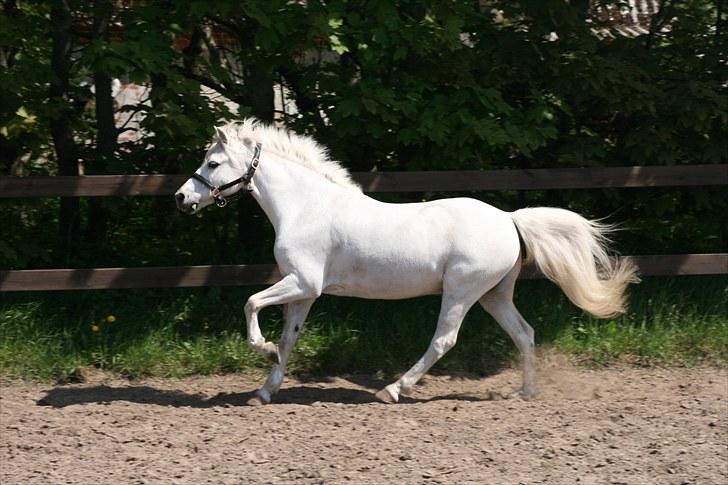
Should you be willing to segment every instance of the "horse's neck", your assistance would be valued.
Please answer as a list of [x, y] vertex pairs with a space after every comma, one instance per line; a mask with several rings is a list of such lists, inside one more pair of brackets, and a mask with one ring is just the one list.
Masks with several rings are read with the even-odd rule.
[[262, 158], [259, 167], [255, 174], [253, 195], [273, 225], [277, 234], [283, 225], [298, 221], [302, 207], [310, 206], [307, 202], [315, 198], [325, 197], [325, 195], [338, 187], [311, 170], [276, 155], [270, 155]]

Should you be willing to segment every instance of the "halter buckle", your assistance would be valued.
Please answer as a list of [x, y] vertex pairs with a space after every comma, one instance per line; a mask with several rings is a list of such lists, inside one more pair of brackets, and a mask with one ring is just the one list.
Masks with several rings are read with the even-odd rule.
[[216, 205], [221, 208], [226, 206], [227, 202], [225, 198], [224, 197], [220, 195], [220, 191], [219, 187], [216, 186], [211, 189], [211, 196], [212, 196], [214, 200]]

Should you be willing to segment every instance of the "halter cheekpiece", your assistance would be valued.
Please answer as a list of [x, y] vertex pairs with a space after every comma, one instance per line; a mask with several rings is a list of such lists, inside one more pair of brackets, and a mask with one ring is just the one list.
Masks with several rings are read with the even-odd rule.
[[209, 188], [214, 199], [215, 203], [218, 207], [226, 207], [227, 201], [240, 197], [240, 191], [230, 195], [227, 199], [221, 195], [221, 192], [242, 182], [245, 192], [252, 192], [252, 179], [260, 163], [259, 159], [262, 147], [262, 143], [256, 143], [254, 152], [250, 166], [244, 175], [221, 186], [214, 186], [209, 180], [197, 173], [193, 173], [191, 177], [197, 180]]

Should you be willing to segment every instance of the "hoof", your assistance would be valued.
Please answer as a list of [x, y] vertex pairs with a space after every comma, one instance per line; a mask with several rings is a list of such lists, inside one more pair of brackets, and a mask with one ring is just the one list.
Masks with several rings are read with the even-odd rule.
[[392, 393], [388, 388], [390, 386], [387, 386], [376, 393], [375, 396], [377, 399], [384, 403], [391, 404], [398, 402], [398, 396]]
[[260, 406], [264, 405], [269, 404], [270, 400], [270, 399], [267, 400], [262, 396], [258, 393], [257, 393], [249, 399], [247, 400], [246, 404], [250, 406]]
[[269, 361], [275, 364], [280, 364], [280, 359], [277, 345], [271, 342], [266, 342], [260, 349], [261, 354]]
[[536, 397], [536, 393], [535, 389], [529, 388], [522, 388], [512, 393], [507, 397], [510, 399], [519, 399], [528, 401]]

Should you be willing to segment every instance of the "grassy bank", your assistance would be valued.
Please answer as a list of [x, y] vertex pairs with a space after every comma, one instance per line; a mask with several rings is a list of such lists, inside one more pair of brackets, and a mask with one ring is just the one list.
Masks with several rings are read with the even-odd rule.
[[[14, 378], [67, 381], [77, 379], [84, 368], [97, 367], [130, 377], [223, 373], [267, 365], [246, 346], [242, 308], [251, 288], [208, 289], [144, 290], [3, 294], [0, 304], [0, 374]], [[706, 363], [724, 366], [728, 361], [728, 277], [683, 277], [679, 278], [651, 278], [632, 288], [630, 313], [612, 320], [593, 320], [574, 308], [554, 285], [544, 281], [521, 282], [517, 287], [517, 306], [535, 328], [538, 343], [553, 346], [588, 365], [607, 365], [619, 360], [641, 365], [692, 365]], [[425, 350], [434, 330], [439, 305], [436, 297], [390, 302], [324, 297], [316, 303], [298, 344], [290, 366], [292, 371], [330, 373], [363, 372], [395, 373], [407, 369]], [[441, 370], [487, 372], [512, 363], [517, 356], [513, 345], [503, 331], [478, 306], [469, 312], [457, 346], [436, 367]], [[281, 310], [274, 308], [262, 311], [263, 332], [276, 340], [281, 324]]]

